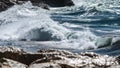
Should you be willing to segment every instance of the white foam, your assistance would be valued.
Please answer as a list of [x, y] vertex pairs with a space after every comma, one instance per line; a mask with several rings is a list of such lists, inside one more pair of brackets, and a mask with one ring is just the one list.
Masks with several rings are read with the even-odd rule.
[[[44, 10], [40, 8], [33, 9], [33, 6], [29, 3], [27, 3], [21, 6], [15, 6], [8, 10], [2, 13], [0, 13], [0, 17], [1, 15], [0, 19], [3, 20], [5, 20], [3, 24], [1, 25], [0, 30], [1, 30], [0, 33], [1, 33], [0, 38], [5, 39], [17, 39], [21, 37], [24, 37], [26, 33], [32, 29], [39, 28], [40, 28], [44, 27], [46, 31], [48, 31], [52, 32], [53, 36], [56, 35], [61, 38], [64, 39], [64, 33], [69, 32], [68, 30], [61, 26], [56, 22], [55, 22], [52, 20], [50, 18], [46, 10]], [[6, 22], [11, 22], [7, 24], [6, 23]]]
[[[71, 48], [84, 50], [94, 48], [98, 48], [95, 45], [96, 36], [92, 33], [91, 32], [88, 27], [88, 29], [86, 29], [82, 30], [84, 31], [76, 31], [68, 29], [62, 25], [57, 22], [52, 20], [50, 17], [50, 15], [48, 11], [37, 7], [32, 6], [29, 2], [25, 4], [21, 6], [17, 5], [9, 9], [8, 10], [1, 13], [0, 14], [0, 20], [3, 20], [2, 24], [0, 26], [0, 39], [7, 40], [17, 40], [23, 38], [28, 39], [28, 40], [34, 37], [35, 33], [34, 35], [34, 31], [33, 34], [28, 33], [31, 31], [31, 30], [39, 28], [45, 28], [42, 30], [50, 33], [51, 33], [53, 37], [55, 36], [60, 39], [61, 39], [61, 46], [57, 46], [57, 47], [64, 48]], [[56, 44], [52, 43], [54, 44], [52, 45], [56, 47]], [[74, 26], [76, 25], [72, 25], [70, 26]]]

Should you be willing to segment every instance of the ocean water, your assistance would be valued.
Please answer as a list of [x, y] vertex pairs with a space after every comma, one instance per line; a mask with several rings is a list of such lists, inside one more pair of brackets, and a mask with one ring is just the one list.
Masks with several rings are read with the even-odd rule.
[[50, 7], [50, 10], [45, 10], [39, 7], [33, 6], [32, 6], [30, 2], [28, 2], [22, 5], [16, 5], [5, 11], [1, 12], [0, 13], [0, 46], [8, 46], [17, 47], [29, 52], [35, 52], [40, 49], [57, 49], [68, 50], [72, 52], [77, 52], [77, 53], [89, 51], [91, 52], [95, 52], [101, 54], [107, 54], [112, 56], [116, 56], [120, 55], [120, 0], [73, 0], [76, 6], [68, 7], [54, 8]]

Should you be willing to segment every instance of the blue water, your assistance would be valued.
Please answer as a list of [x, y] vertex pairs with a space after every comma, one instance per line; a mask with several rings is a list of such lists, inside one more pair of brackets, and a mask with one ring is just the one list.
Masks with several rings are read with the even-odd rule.
[[40, 49], [57, 49], [68, 50], [72, 52], [76, 52], [78, 53], [82, 52], [89, 51], [95, 52], [101, 54], [106, 54], [114, 56], [116, 56], [120, 55], [120, 0], [106, 0], [108, 1], [100, 0], [74, 0], [75, 6], [71, 7], [52, 8], [52, 6], [49, 11], [47, 10], [41, 9], [40, 7], [32, 6], [30, 2], [26, 3], [22, 5], [16, 5], [13, 7], [7, 10], [0, 13], [0, 37], [1, 41], [0, 42], [0, 46], [9, 46], [21, 48], [26, 51], [35, 52]]

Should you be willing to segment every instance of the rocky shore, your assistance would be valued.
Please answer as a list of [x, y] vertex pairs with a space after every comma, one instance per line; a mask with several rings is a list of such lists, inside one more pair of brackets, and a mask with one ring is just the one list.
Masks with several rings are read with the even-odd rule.
[[106, 55], [100, 55], [92, 52], [88, 52], [77, 54], [77, 53], [75, 54], [67, 51], [61, 50], [52, 50], [54, 49], [46, 50], [39, 50], [38, 52], [34, 53], [29, 53], [17, 48], [9, 47], [0, 47], [0, 68], [120, 68], [120, 57], [113, 57]]
[[[12, 47], [0, 47], [0, 68], [120, 68], [120, 56], [114, 56], [102, 55], [91, 52], [78, 53], [74, 53], [64, 50], [50, 49], [46, 49], [40, 50], [34, 53], [32, 52], [27, 52], [21, 49]], [[35, 6], [36, 6], [49, 10], [49, 7], [59, 7], [70, 6], [74, 6], [74, 2], [73, 4], [72, 0], [0, 0], [0, 12], [3, 11], [4, 11], [15, 5], [19, 5], [24, 4], [24, 3], [30, 1], [34, 7]], [[109, 45], [111, 45], [111, 49], [117, 49], [115, 48], [114, 47], [116, 46], [118, 47], [120, 43], [119, 43], [120, 41], [116, 41], [113, 43], [111, 43], [112, 39], [106, 38], [108, 39], [102, 39], [105, 43], [103, 45], [103, 41], [102, 43], [98, 43], [101, 42], [101, 39], [99, 40], [96, 42], [96, 46], [97, 44], [99, 48]], [[23, 38], [22, 42], [24, 40]], [[115, 46], [113, 47], [112, 44], [113, 45]]]
[[17, 5], [24, 4], [24, 3], [29, 1], [35, 6], [37, 6], [45, 9], [49, 9], [49, 7], [61, 7], [68, 6], [72, 6], [75, 4], [71, 1], [73, 0], [0, 0], [0, 11], [3, 11], [17, 4]]

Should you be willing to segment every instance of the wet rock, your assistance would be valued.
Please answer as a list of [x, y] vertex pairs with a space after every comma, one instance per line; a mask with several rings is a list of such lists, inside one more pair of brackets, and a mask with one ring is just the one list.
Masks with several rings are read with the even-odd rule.
[[33, 4], [36, 4], [40, 3], [41, 5], [41, 3], [49, 5], [51, 7], [60, 7], [69, 6], [73, 6], [75, 4], [71, 1], [73, 0], [30, 0]]
[[61, 56], [65, 55], [64, 56], [70, 55], [74, 55], [74, 54], [68, 51], [63, 50], [59, 50], [55, 49], [57, 50], [53, 49], [46, 49], [42, 50], [39, 50], [38, 53], [46, 54], [59, 55], [63, 55]]
[[21, 63], [16, 61], [14, 61], [10, 59], [3, 58], [1, 59], [0, 60], [0, 68], [27, 68], [27, 65]]
[[25, 64], [28, 65], [32, 62], [38, 59], [45, 57], [45, 55], [41, 54], [39, 54], [27, 53], [23, 51], [20, 49], [15, 48], [11, 47], [0, 47], [0, 58], [6, 58], [14, 60]]
[[116, 59], [120, 65], [120, 56], [116, 58]]
[[[16, 61], [24, 64], [29, 66], [29, 68], [119, 68], [120, 66], [120, 57], [113, 57], [106, 55], [100, 55], [92, 52], [88, 52], [77, 54], [72, 53], [64, 50], [52, 50], [54, 49], [46, 50], [40, 50], [36, 53], [29, 53], [22, 51], [24, 50], [14, 48], [12, 47], [0, 47], [0, 60], [1, 58], [0, 62], [1, 65], [0, 66], [2, 66], [3, 62], [6, 62], [6, 60], [3, 60], [2, 58], [6, 58], [12, 60], [12, 61], [7, 61], [9, 62]], [[13, 65], [15, 64], [17, 63], [13, 63]], [[18, 65], [14, 67], [20, 66]]]
[[75, 4], [71, 1], [73, 0], [0, 0], [0, 11], [3, 11], [13, 6], [14, 5], [18, 4], [22, 4], [28, 1], [32, 1], [30, 2], [35, 6], [41, 7], [41, 8], [49, 10], [49, 6], [52, 7], [61, 7], [68, 6], [72, 6]]
[[29, 66], [31, 67], [28, 68], [61, 68], [58, 64], [52, 63], [43, 63], [39, 64], [35, 64]]
[[0, 47], [0, 58], [1, 58], [5, 57], [3, 58], [8, 57], [12, 57], [12, 55], [14, 59], [16, 54], [21, 54], [25, 52], [19, 49], [20, 48], [8, 47]]
[[0, 11], [3, 11], [7, 9], [16, 4], [17, 4], [17, 0], [0, 0]]
[[29, 67], [32, 68], [39, 68], [37, 67], [43, 68], [47, 67], [48, 68], [52, 68], [50, 67], [55, 68], [73, 68], [75, 67], [69, 64], [67, 64], [66, 59], [65, 61], [66, 57], [60, 56], [53, 56], [55, 57], [51, 57], [47, 58], [48, 57], [40, 59], [39, 59], [33, 62]]
[[86, 53], [82, 53], [79, 55], [83, 56], [87, 56], [91, 58], [94, 58], [100, 55], [97, 54], [92, 52], [91, 53], [87, 52]]
[[69, 56], [69, 54], [72, 54], [66, 51], [64, 51], [60, 50], [62, 51], [56, 50], [42, 50], [38, 52], [40, 53], [27, 53], [20, 49], [15, 48], [11, 47], [0, 47], [0, 58], [6, 58], [18, 61], [27, 65], [28, 65], [34, 61], [38, 59], [40, 59], [46, 57], [52, 57], [56, 55]]
[[42, 2], [32, 2], [32, 5], [35, 6], [41, 7], [41, 8], [49, 10], [49, 6], [46, 4]]
[[[46, 68], [51, 68], [51, 66], [54, 68], [57, 66], [59, 66], [59, 68], [109, 68], [116, 67], [114, 68], [119, 67], [120, 67], [118, 61], [117, 62], [115, 57], [111, 57], [107, 55], [100, 55], [95, 53], [89, 52], [79, 54], [81, 55], [76, 54], [72, 54], [68, 52], [67, 54], [65, 53], [61, 54], [63, 55], [59, 54], [61, 52], [63, 51], [56, 50], [56, 52], [60, 52], [57, 54], [54, 54], [55, 50], [50, 50], [46, 51], [48, 50], [42, 50], [44, 51], [40, 51], [38, 52], [45, 53], [51, 53], [51, 55], [49, 55], [43, 58], [37, 60], [30, 64], [30, 68], [39, 68], [37, 67], [43, 68], [48, 67]], [[76, 57], [69, 57], [64, 55], [69, 55], [69, 56], [71, 55]], [[52, 53], [53, 51], [53, 55]]]
[[5, 8], [8, 8], [6, 4], [2, 2], [0, 2], [0, 11], [3, 11], [7, 9]]

